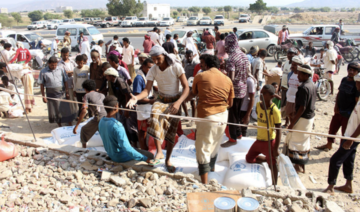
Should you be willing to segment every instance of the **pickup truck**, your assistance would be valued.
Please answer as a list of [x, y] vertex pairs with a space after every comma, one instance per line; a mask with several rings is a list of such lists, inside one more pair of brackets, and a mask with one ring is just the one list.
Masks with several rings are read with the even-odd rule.
[[105, 21], [98, 21], [97, 24], [98, 25], [102, 27], [103, 28], [107, 28], [111, 26], [111, 27], [113, 26], [117, 26], [119, 25], [119, 21], [120, 21], [118, 17], [114, 16], [110, 17], [107, 17], [103, 20]]
[[[319, 46], [317, 47], [323, 46], [323, 41], [327, 41], [330, 40], [334, 31], [338, 25], [313, 25], [300, 34], [290, 34], [289, 37], [291, 39], [296, 40], [299, 46], [307, 46], [310, 41], [312, 41], [314, 46]], [[344, 35], [340, 35], [340, 38], [345, 39], [352, 39], [356, 42], [360, 42], [360, 33], [347, 33]]]

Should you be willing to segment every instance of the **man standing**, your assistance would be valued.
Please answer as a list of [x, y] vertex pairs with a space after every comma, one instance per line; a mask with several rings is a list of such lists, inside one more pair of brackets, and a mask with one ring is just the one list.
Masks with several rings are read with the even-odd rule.
[[286, 25], [283, 25], [282, 29], [283, 30], [279, 31], [278, 36], [278, 40], [277, 44], [280, 45], [282, 45], [285, 41], [289, 39], [289, 33], [288, 33]]
[[17, 48], [16, 53], [12, 60], [9, 62], [11, 63], [15, 62], [15, 59], [18, 64], [23, 64], [24, 66], [29, 63], [31, 59], [31, 55], [28, 49], [24, 48], [22, 42], [17, 42], [17, 44], [18, 50]]
[[209, 31], [204, 29], [204, 33], [202, 37], [202, 40], [204, 40], [206, 44], [206, 49], [207, 49], [205, 53], [207, 54], [214, 55], [215, 39], [215, 37], [210, 34]]
[[79, 49], [79, 52], [81, 52], [83, 39], [84, 39], [84, 34], [85, 33], [81, 32], [80, 31], [79, 36], [77, 40], [78, 45]]
[[59, 40], [57, 36], [56, 35], [51, 45], [51, 49], [50, 54], [52, 56], [56, 56], [53, 54], [57, 54], [58, 44]]
[[226, 122], [228, 117], [228, 113], [227, 109], [232, 106], [234, 95], [234, 91], [232, 81], [218, 70], [220, 64], [218, 58], [215, 56], [205, 54], [200, 57], [201, 67], [203, 72], [195, 76], [193, 84], [193, 88], [186, 100], [188, 101], [197, 96], [199, 97], [197, 109], [197, 117], [208, 120], [207, 122], [196, 122], [196, 139], [195, 143], [196, 153], [196, 157], [198, 162], [199, 174], [203, 184], [208, 184], [208, 172], [214, 172], [218, 151], [220, 147], [221, 141], [226, 125], [217, 126], [219, 122]]
[[233, 33], [234, 33], [238, 41], [239, 37], [237, 34], [237, 27], [234, 27], [233, 29]]
[[155, 43], [151, 40], [149, 35], [147, 33], [144, 37], [143, 46], [144, 50], [145, 51], [143, 52], [148, 54], [150, 51], [153, 45], [154, 47]]
[[344, 23], [343, 25], [342, 19], [340, 19], [338, 25], [340, 29], [340, 34], [343, 33], [343, 29]]
[[93, 50], [97, 50], [100, 56], [101, 59], [102, 55], [102, 48], [104, 44], [104, 41], [103, 40], [99, 40], [97, 45], [94, 45], [92, 49], [91, 48], [91, 52]]
[[109, 54], [110, 48], [113, 44], [113, 43], [117, 42], [115, 43], [119, 43], [118, 38], [118, 36], [116, 35], [114, 35], [113, 39], [108, 41], [105, 45], [105, 51], [107, 56], [108, 52]]
[[166, 27], [166, 30], [164, 32], [165, 37], [167, 34], [171, 34], [171, 32], [169, 28], [170, 27]]
[[292, 59], [296, 54], [297, 52], [298, 51], [294, 48], [290, 48], [287, 53], [287, 59], [288, 59], [284, 64], [282, 68], [283, 73], [281, 81], [281, 107], [282, 117], [286, 117], [286, 121], [284, 127], [287, 128], [289, 124], [290, 120], [289, 119], [286, 115], [285, 113], [285, 109], [287, 98], [286, 100], [286, 95], [288, 88], [288, 76], [291, 71]]
[[130, 86], [131, 85], [133, 81], [130, 76], [128, 72], [125, 68], [120, 65], [119, 64], [119, 60], [117, 56], [115, 55], [110, 55], [108, 59], [109, 63], [112, 67], [118, 71], [119, 75], [119, 77], [123, 78], [123, 80], [127, 82]]
[[[185, 56], [185, 57], [182, 63], [185, 71], [185, 74], [188, 81], [190, 77], [193, 77], [194, 73], [194, 69], [197, 64], [200, 64], [194, 60], [193, 53], [191, 50], [187, 50]], [[195, 117], [195, 99], [191, 99], [190, 102], [191, 102], [192, 110], [192, 117]], [[182, 105], [184, 109], [185, 115], [188, 116], [188, 112], [187, 107], [185, 101]]]
[[177, 54], [177, 50], [176, 50], [174, 45], [170, 40], [171, 38], [171, 34], [167, 34], [166, 37], [166, 41], [163, 45], [162, 43], [162, 46], [168, 54]]
[[[341, 126], [341, 133], [343, 136], [346, 130], [349, 118], [357, 102], [360, 95], [359, 91], [356, 88], [356, 83], [353, 78], [359, 73], [358, 67], [358, 63], [350, 63], [348, 66], [348, 76], [343, 78], [339, 87], [339, 91], [336, 98], [334, 110], [335, 114], [332, 118], [329, 128], [329, 134], [336, 135]], [[318, 149], [328, 151], [332, 149], [332, 145], [336, 139], [328, 137], [327, 140], [327, 144], [315, 148]]]
[[156, 46], [157, 44], [161, 46], [160, 39], [159, 33], [158, 35], [159, 29], [157, 27], [153, 27], [155, 28], [151, 31], [148, 31], [148, 35], [149, 34], [151, 39], [155, 44]]
[[[247, 91], [247, 87], [246, 83], [247, 77], [247, 71], [249, 67], [249, 63], [248, 59], [244, 53], [240, 49], [235, 34], [231, 34], [225, 38], [225, 49], [229, 57], [228, 58], [226, 66], [226, 70], [230, 79], [231, 79], [233, 83], [235, 96], [232, 107], [229, 110], [228, 122], [237, 124], [241, 124], [241, 118], [240, 114], [242, 103]], [[223, 147], [229, 147], [236, 144], [238, 138], [241, 138], [241, 128], [230, 124], [229, 129], [230, 136], [229, 141], [221, 145]]]
[[333, 42], [329, 40], [326, 45], [327, 49], [326, 53], [324, 57], [324, 65], [325, 77], [329, 82], [331, 86], [331, 95], [333, 95], [334, 85], [334, 83], [332, 79], [334, 73], [336, 69], [336, 65], [337, 53], [335, 49], [334, 48], [334, 44]]
[[[64, 69], [57, 67], [57, 57], [51, 57], [48, 61], [48, 66], [41, 70], [39, 76], [38, 82], [41, 87], [41, 93], [43, 97], [43, 102], [48, 104], [47, 105], [49, 119], [49, 123], [57, 123], [60, 128], [62, 123], [67, 123], [71, 126], [74, 117], [69, 116], [68, 111], [61, 110], [65, 108], [61, 108], [62, 102], [51, 99], [47, 99], [47, 97], [58, 99], [64, 99], [64, 87], [65, 89], [66, 98], [69, 99], [69, 91], [67, 85], [67, 80], [68, 78]], [[45, 95], [45, 87], [46, 89], [46, 98]]]
[[316, 51], [314, 47], [313, 46], [313, 42], [310, 41], [309, 44], [305, 49], [305, 53], [304, 57], [309, 57], [307, 56], [312, 57], [316, 54]]
[[219, 29], [219, 27], [217, 26], [214, 27], [215, 35], [215, 39], [217, 43], [220, 39], [221, 32], [220, 34]]
[[178, 52], [178, 44], [177, 46], [179, 36], [177, 35], [179, 34], [174, 34], [173, 39], [172, 37], [170, 41], [174, 44], [174, 45], [177, 52]]
[[252, 73], [258, 83], [257, 90], [260, 91], [262, 87], [265, 83], [264, 75], [268, 75], [267, 68], [266, 69], [265, 59], [267, 55], [267, 51], [265, 49], [261, 49], [259, 52], [258, 57], [254, 60], [252, 65], [253, 69]]
[[128, 38], [123, 38], [123, 41], [124, 47], [122, 52], [123, 56], [123, 60], [127, 65], [131, 79], [132, 81], [136, 77], [134, 59], [134, 48], [131, 44], [130, 46], [130, 42]]
[[336, 27], [334, 31], [330, 40], [334, 43], [334, 45], [340, 42], [340, 27]]
[[[295, 109], [296, 113], [292, 119], [288, 129], [298, 130], [302, 131], [311, 132], [313, 125], [315, 114], [315, 104], [317, 96], [317, 90], [314, 84], [311, 79], [312, 73], [311, 67], [307, 65], [297, 66], [298, 79], [301, 84], [300, 85], [296, 93], [295, 104]], [[310, 134], [299, 133], [295, 132], [289, 132], [286, 137], [285, 142], [287, 153], [290, 159], [295, 165], [295, 169], [299, 172], [305, 173], [305, 165], [309, 160], [310, 149], [311, 145], [310, 140]]]
[[[154, 138], [157, 150], [157, 154], [154, 160], [153, 160], [148, 164], [152, 166], [157, 165], [164, 156], [161, 149], [161, 144], [165, 139], [167, 142], [167, 151], [165, 163], [166, 168], [170, 173], [174, 173], [176, 169], [170, 162], [171, 155], [175, 142], [175, 138], [180, 119], [171, 117], [162, 116], [158, 115], [159, 113], [166, 114], [180, 115], [180, 107], [183, 101], [185, 100], [189, 93], [188, 83], [181, 64], [175, 59], [175, 55], [168, 54], [161, 46], [155, 45], [150, 52], [152, 59], [156, 65], [152, 67], [147, 75], [147, 84], [145, 89], [137, 96], [133, 96], [127, 104], [132, 109], [137, 103], [137, 101], [148, 97], [150, 91], [153, 85], [153, 81], [156, 80], [158, 84], [159, 96], [158, 101], [153, 104], [151, 112], [152, 112], [149, 122], [149, 126], [147, 130], [148, 134]], [[183, 88], [182, 94], [180, 91], [180, 81]]]

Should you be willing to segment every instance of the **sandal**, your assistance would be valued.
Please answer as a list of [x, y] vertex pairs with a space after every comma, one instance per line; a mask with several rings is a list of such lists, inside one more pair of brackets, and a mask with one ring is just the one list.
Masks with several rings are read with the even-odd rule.
[[152, 159], [154, 160], [150, 160], [150, 163], [149, 161], [148, 165], [153, 166], [157, 165], [161, 162], [160, 161], [159, 159]]
[[167, 171], [170, 173], [175, 173], [176, 169], [173, 165], [167, 166], [169, 165], [166, 165]]

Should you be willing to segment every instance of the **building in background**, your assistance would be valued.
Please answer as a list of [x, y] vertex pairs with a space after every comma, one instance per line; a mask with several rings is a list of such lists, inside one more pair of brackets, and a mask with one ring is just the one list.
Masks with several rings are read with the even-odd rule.
[[0, 14], [8, 14], [8, 9], [6, 8], [0, 8]]
[[148, 4], [145, 0], [143, 4], [144, 8], [142, 14], [143, 17], [147, 17], [150, 19], [154, 17], [162, 18], [165, 17], [171, 17], [170, 14], [170, 4]]
[[73, 11], [73, 8], [70, 6], [59, 6], [61, 7], [56, 7], [56, 12], [59, 13], [60, 13], [66, 10], [70, 10]]

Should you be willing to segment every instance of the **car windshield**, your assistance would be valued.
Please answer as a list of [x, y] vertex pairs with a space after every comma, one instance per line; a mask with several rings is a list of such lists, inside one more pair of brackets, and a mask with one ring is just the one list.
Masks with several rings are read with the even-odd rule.
[[132, 17], [126, 17], [125, 20], [132, 20]]
[[189, 20], [197, 20], [197, 18], [195, 17], [190, 17]]
[[302, 33], [305, 34], [309, 34], [313, 28], [314, 27], [311, 27], [307, 29]]
[[178, 30], [180, 31], [175, 31], [171, 32], [172, 37], [174, 37], [175, 34], [178, 34], [179, 38], [182, 38], [186, 33], [186, 31], [180, 30], [182, 31]]
[[38, 23], [36, 22], [32, 22], [33, 25], [36, 25]]
[[34, 33], [32, 34], [25, 34], [25, 38], [26, 36], [31, 42], [36, 40], [36, 39], [40, 37], [41, 38], [40, 36]]
[[88, 27], [87, 30], [89, 31], [90, 35], [96, 35], [101, 34], [98, 30], [97, 28], [93, 27]]
[[240, 15], [240, 17], [248, 17], [248, 15]]
[[215, 19], [223, 19], [223, 16], [216, 16]]
[[150, 19], [153, 21], [157, 21], [159, 19], [155, 18]]
[[164, 21], [170, 20], [170, 18], [163, 18]]
[[77, 21], [81, 21], [81, 19], [80, 18], [76, 18], [73, 20]]
[[63, 20], [63, 22], [69, 22], [69, 20]]
[[52, 21], [53, 25], [54, 24], [58, 23], [58, 21]]
[[142, 21], [146, 20], [146, 18], [139, 18], [140, 21]]
[[208, 17], [203, 17], [202, 20], [212, 20]]

